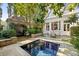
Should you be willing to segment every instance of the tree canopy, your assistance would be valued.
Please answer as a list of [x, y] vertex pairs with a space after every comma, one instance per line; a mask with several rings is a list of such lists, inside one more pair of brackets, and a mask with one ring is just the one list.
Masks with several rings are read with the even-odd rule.
[[73, 14], [69, 16], [68, 18], [69, 20], [67, 21], [71, 23], [71, 24], [76, 22], [78, 19], [77, 15], [75, 14]]
[[[78, 7], [79, 4], [77, 3], [68, 3], [70, 4], [64, 3], [26, 3], [28, 4], [24, 3], [15, 3], [13, 4], [14, 10], [14, 14], [17, 15], [26, 16], [34, 18], [34, 17], [37, 18], [37, 16], [39, 13], [41, 17], [41, 14], [44, 19], [45, 14], [47, 11], [46, 10], [47, 6], [51, 6], [49, 7], [54, 11], [53, 14], [58, 15], [56, 16], [62, 17], [62, 15], [65, 9], [69, 10], [70, 11], [71, 11]], [[61, 12], [62, 7], [63, 9]], [[37, 14], [37, 15], [36, 16], [36, 14]]]
[[[44, 18], [47, 12], [47, 7], [49, 6], [50, 9], [53, 10], [53, 14], [55, 14], [57, 16], [62, 17], [64, 10], [66, 9], [70, 11], [71, 11], [78, 7], [79, 5], [78, 3], [68, 3], [70, 4], [64, 3], [26, 3], [28, 4], [24, 3], [15, 3], [10, 6], [13, 6], [14, 13], [15, 15], [19, 15], [25, 17], [25, 18], [28, 23], [28, 20], [30, 25], [31, 21], [35, 22], [37, 24], [43, 24], [44, 22]], [[75, 18], [75, 15], [74, 16]]]

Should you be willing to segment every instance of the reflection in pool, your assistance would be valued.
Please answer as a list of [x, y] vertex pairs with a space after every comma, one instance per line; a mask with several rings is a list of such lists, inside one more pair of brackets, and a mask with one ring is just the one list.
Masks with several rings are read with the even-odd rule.
[[59, 44], [47, 41], [39, 40], [35, 40], [37, 41], [34, 41], [25, 45], [21, 46], [21, 48], [22, 48], [32, 56], [56, 56], [59, 46]]

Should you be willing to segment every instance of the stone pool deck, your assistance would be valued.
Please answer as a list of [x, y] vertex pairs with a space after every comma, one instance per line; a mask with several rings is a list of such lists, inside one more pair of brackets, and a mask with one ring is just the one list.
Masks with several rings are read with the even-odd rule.
[[40, 40], [50, 41], [53, 42], [61, 44], [60, 45], [58, 52], [57, 51], [57, 56], [78, 56], [78, 54], [76, 50], [77, 49], [74, 49], [72, 45], [70, 43], [59, 41], [52, 40], [48, 38], [47, 39], [43, 38], [42, 38], [38, 37], [40, 38], [33, 38], [27, 39], [24, 41], [19, 42], [15, 44], [10, 45], [0, 48], [0, 56], [30, 56], [28, 53], [23, 50], [20, 46], [24, 45], [25, 44], [29, 43], [33, 41], [37, 40], [41, 39]]

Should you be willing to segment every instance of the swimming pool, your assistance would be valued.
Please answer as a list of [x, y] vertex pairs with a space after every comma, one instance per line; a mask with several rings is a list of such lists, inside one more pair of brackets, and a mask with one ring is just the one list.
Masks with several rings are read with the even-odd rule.
[[20, 47], [22, 48], [32, 56], [56, 56], [58, 49], [60, 45], [60, 44], [55, 43], [47, 41], [39, 40], [35, 40], [37, 41], [34, 41], [30, 43], [26, 44]]

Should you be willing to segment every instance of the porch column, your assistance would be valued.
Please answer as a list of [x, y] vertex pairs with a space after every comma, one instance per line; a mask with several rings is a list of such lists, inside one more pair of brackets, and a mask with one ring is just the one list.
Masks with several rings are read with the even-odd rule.
[[49, 24], [49, 34], [51, 34], [51, 21]]
[[43, 33], [47, 32], [46, 31], [46, 22], [43, 26]]
[[64, 24], [63, 21], [60, 21], [61, 25], [60, 23], [60, 35], [64, 34], [63, 33], [64, 28]]
[[57, 26], [59, 31], [60, 27], [60, 22], [59, 20], [57, 24], [59, 24]]

